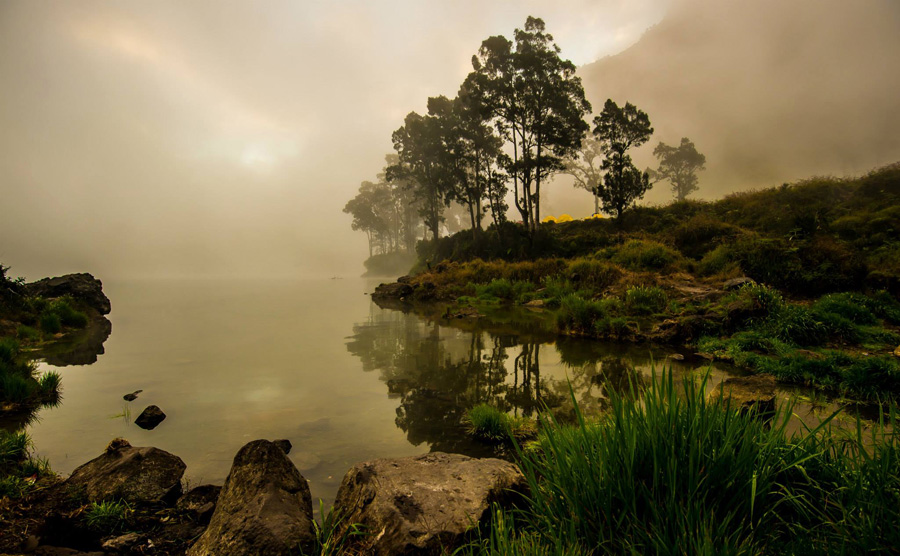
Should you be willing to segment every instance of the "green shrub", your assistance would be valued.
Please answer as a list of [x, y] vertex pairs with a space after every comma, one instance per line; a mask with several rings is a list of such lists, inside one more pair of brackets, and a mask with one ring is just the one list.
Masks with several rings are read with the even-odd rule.
[[73, 308], [71, 300], [67, 298], [61, 298], [51, 302], [48, 311], [57, 316], [62, 325], [78, 328], [82, 328], [86, 326], [88, 322], [88, 317], [83, 313]]
[[874, 313], [866, 306], [870, 302], [867, 298], [861, 294], [849, 293], [828, 294], [820, 299], [814, 304], [814, 310], [820, 313], [827, 313], [839, 316], [855, 324], [870, 325], [877, 324], [877, 319]]
[[633, 286], [626, 290], [624, 298], [624, 304], [626, 309], [632, 314], [653, 314], [665, 310], [668, 300], [664, 291], [660, 287]]
[[697, 214], [671, 230], [672, 241], [678, 250], [684, 255], [691, 258], [699, 259], [725, 242], [739, 235], [740, 229], [719, 219], [706, 214]]
[[49, 334], [55, 334], [61, 331], [62, 325], [60, 317], [54, 313], [48, 312], [41, 315], [39, 322], [41, 330]]
[[38, 390], [43, 398], [54, 398], [59, 396], [61, 385], [61, 375], [54, 371], [49, 371], [42, 374], [38, 380]]
[[32, 327], [25, 325], [19, 325], [17, 328], [16, 337], [21, 340], [32, 341], [37, 341], [41, 339], [41, 335], [38, 330]]
[[784, 304], [778, 310], [771, 314], [764, 327], [773, 336], [783, 341], [801, 346], [815, 346], [820, 345], [825, 341], [827, 334], [826, 328], [820, 321], [816, 319], [814, 313], [804, 306], [792, 304]]
[[2, 374], [0, 377], [0, 400], [11, 402], [19, 403], [27, 401], [30, 397], [33, 391], [33, 383], [27, 378], [17, 374]]
[[738, 293], [739, 297], [750, 302], [751, 306], [761, 310], [768, 314], [779, 311], [783, 304], [783, 296], [775, 289], [761, 284], [753, 283], [749, 283], [742, 286]]
[[557, 324], [560, 329], [581, 332], [588, 332], [593, 330], [594, 321], [606, 315], [607, 305], [602, 303], [586, 300], [576, 294], [571, 294], [563, 297], [560, 301], [560, 307], [557, 313]]
[[659, 271], [671, 268], [681, 260], [681, 255], [672, 249], [658, 242], [639, 240], [630, 240], [616, 250], [612, 258], [613, 262], [634, 271]]
[[570, 262], [566, 271], [566, 277], [573, 283], [581, 287], [588, 288], [593, 291], [599, 292], [613, 285], [618, 282], [622, 275], [622, 271], [617, 267], [605, 261], [601, 261], [593, 259], [579, 258]]

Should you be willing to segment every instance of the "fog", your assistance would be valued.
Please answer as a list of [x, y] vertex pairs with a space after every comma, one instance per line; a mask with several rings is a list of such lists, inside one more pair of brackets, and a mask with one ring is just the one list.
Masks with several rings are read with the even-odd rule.
[[[706, 171], [699, 173], [700, 189], [694, 197], [714, 199], [734, 191], [773, 186], [818, 175], [857, 175], [900, 159], [900, 2], [893, 0], [679, 0], [670, 4], [667, 16], [629, 49], [580, 68], [587, 96], [597, 112], [606, 98], [631, 102], [648, 113], [656, 133], [634, 156], [638, 167], [657, 167], [651, 151], [660, 141], [676, 146], [682, 137], [689, 137], [707, 158]], [[574, 217], [590, 214], [592, 207], [589, 194], [566, 186], [551, 189], [548, 210], [568, 210]], [[652, 204], [670, 202], [673, 196], [668, 182], [657, 184], [644, 200]]]
[[[598, 110], [606, 96], [632, 101], [649, 113], [657, 131], [650, 144], [690, 136], [709, 160], [699, 193], [709, 197], [814, 173], [857, 172], [898, 157], [898, 6], [891, 0], [774, 2], [691, 0], [519, 1], [275, 2], [38, 2], [6, 0], [0, 8], [0, 261], [28, 279], [85, 270], [101, 278], [253, 276], [359, 275], [367, 251], [365, 237], [350, 230], [350, 217], [340, 211], [362, 181], [375, 177], [391, 147], [390, 135], [410, 110], [424, 111], [427, 96], [455, 94], [482, 39], [495, 34], [511, 35], [529, 14], [542, 17], [566, 56], [581, 66], [588, 96]], [[590, 199], [560, 180], [550, 194], [551, 210], [589, 211]], [[650, 201], [668, 198], [663, 186], [650, 196]]]

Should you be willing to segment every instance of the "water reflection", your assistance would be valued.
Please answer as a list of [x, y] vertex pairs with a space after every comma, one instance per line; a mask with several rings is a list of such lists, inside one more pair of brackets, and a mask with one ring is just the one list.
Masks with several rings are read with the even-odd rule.
[[[574, 418], [573, 396], [584, 413], [593, 414], [605, 409], [610, 391], [637, 392], [647, 383], [654, 363], [661, 363], [666, 355], [647, 346], [627, 346], [570, 338], [560, 338], [531, 329], [521, 333], [503, 325], [495, 326], [484, 320], [430, 319], [396, 310], [383, 310], [373, 305], [368, 320], [355, 325], [346, 349], [361, 360], [364, 372], [377, 372], [391, 398], [398, 400], [396, 423], [413, 445], [428, 444], [433, 451], [447, 451], [481, 455], [494, 449], [470, 440], [465, 433], [465, 413], [475, 404], [488, 403], [514, 415], [533, 417], [546, 408], [562, 419]], [[679, 373], [692, 372], [699, 366], [666, 360]]]

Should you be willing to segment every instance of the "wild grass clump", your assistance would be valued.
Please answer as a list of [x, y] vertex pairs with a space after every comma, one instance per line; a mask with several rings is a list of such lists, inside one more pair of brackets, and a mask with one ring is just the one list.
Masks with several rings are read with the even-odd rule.
[[489, 284], [475, 285], [475, 290], [477, 297], [484, 301], [501, 301], [510, 302], [521, 301], [532, 296], [528, 295], [536, 289], [533, 283], [524, 281], [513, 281], [503, 278], [492, 280]]
[[609, 413], [598, 421], [588, 421], [576, 408], [577, 426], [569, 427], [545, 418], [536, 450], [519, 451], [520, 466], [531, 488], [527, 508], [496, 514], [489, 533], [470, 552], [485, 554], [786, 554], [809, 553], [840, 554], [883, 553], [899, 545], [900, 527], [900, 442], [890, 426], [876, 427], [868, 438], [864, 437], [861, 423], [849, 436], [831, 428], [829, 419], [800, 435], [787, 434], [790, 408], [780, 409], [769, 422], [738, 410], [719, 398], [706, 398], [706, 379], [677, 381], [666, 371], [633, 399], [611, 392]]
[[655, 314], [663, 311], [667, 308], [668, 300], [667, 295], [661, 288], [653, 286], [634, 286], [627, 289], [624, 296], [624, 304], [626, 309], [630, 314], [643, 315]]
[[24, 357], [19, 344], [12, 338], [0, 339], [0, 401], [18, 403], [22, 403], [34, 401], [45, 402], [51, 402], [58, 399], [61, 379], [56, 372], [51, 371], [42, 376], [40, 380], [35, 377], [36, 369], [35, 365]]
[[616, 250], [612, 257], [612, 261], [630, 270], [637, 271], [660, 271], [673, 268], [683, 258], [678, 252], [663, 244], [654, 241], [644, 240], [630, 240]]
[[501, 442], [508, 441], [514, 438], [527, 438], [535, 432], [533, 421], [525, 418], [512, 416], [488, 404], [483, 403], [475, 406], [467, 412], [468, 429], [470, 434], [478, 438], [492, 442]]
[[100, 502], [92, 502], [84, 515], [85, 524], [92, 529], [106, 533], [110, 533], [121, 530], [125, 527], [132, 512], [130, 506], [123, 500], [108, 500]]
[[557, 314], [557, 325], [560, 330], [584, 333], [591, 332], [595, 321], [607, 315], [608, 305], [600, 302], [585, 299], [575, 293], [563, 297], [560, 301], [560, 305]]
[[579, 258], [571, 261], [566, 269], [565, 276], [580, 288], [585, 288], [595, 292], [600, 292], [617, 283], [623, 273], [621, 269], [614, 265], [608, 262], [589, 258]]
[[60, 332], [62, 328], [62, 322], [59, 316], [54, 313], [48, 312], [42, 314], [39, 319], [39, 324], [42, 331], [48, 334], [56, 334]]
[[345, 524], [345, 519], [340, 514], [339, 510], [332, 506], [326, 513], [323, 502], [320, 498], [319, 503], [319, 521], [313, 520], [316, 538], [316, 543], [311, 555], [320, 556], [343, 556], [348, 553], [346, 549], [352, 544], [354, 538], [365, 536], [366, 532], [363, 526], [355, 523]]
[[70, 298], [64, 297], [52, 301], [48, 309], [50, 313], [56, 315], [59, 319], [62, 325], [77, 328], [82, 328], [86, 326], [88, 322], [88, 318], [86, 314], [73, 308], [73, 303]]
[[11, 432], [0, 428], [0, 469], [23, 461], [27, 456], [30, 443], [30, 439], [25, 432]]

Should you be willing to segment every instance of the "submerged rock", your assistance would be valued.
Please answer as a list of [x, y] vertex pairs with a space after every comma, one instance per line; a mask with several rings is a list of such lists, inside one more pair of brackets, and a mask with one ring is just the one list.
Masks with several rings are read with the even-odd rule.
[[88, 501], [99, 502], [104, 500], [121, 498], [131, 503], [149, 503], [172, 502], [181, 492], [181, 480], [186, 467], [184, 463], [179, 457], [154, 447], [133, 447], [125, 439], [117, 439], [110, 443], [105, 453], [75, 469], [69, 478], [63, 483], [66, 490], [74, 495], [84, 494]]
[[710, 401], [722, 398], [728, 400], [731, 407], [747, 412], [751, 411], [755, 414], [764, 418], [768, 418], [774, 414], [776, 408], [775, 377], [767, 374], [728, 378], [710, 392], [709, 397]]
[[139, 416], [135, 419], [134, 424], [146, 430], [152, 430], [162, 422], [166, 418], [166, 414], [156, 405], [150, 405], [143, 410]]
[[110, 299], [102, 292], [102, 282], [88, 273], [80, 273], [51, 278], [46, 278], [24, 285], [28, 296], [38, 296], [48, 298], [56, 298], [66, 296], [70, 296], [77, 301], [93, 309], [102, 315], [109, 314], [111, 310]]
[[492, 502], [507, 507], [518, 501], [527, 488], [526, 480], [516, 466], [500, 459], [476, 459], [456, 454], [433, 453], [421, 456], [396, 459], [379, 459], [355, 465], [345, 476], [336, 497], [335, 508], [342, 517], [341, 527], [345, 530], [352, 524], [361, 524], [369, 534], [352, 540], [354, 553], [379, 555], [410, 554], [440, 554], [462, 544], [467, 531], [489, 517]]
[[310, 492], [307, 482], [280, 447], [268, 440], [256, 440], [245, 445], [236, 455], [230, 472], [221, 491], [209, 525], [201, 537], [186, 553], [190, 556], [212, 555], [221, 556], [270, 555], [274, 556], [310, 553], [315, 543], [315, 535]]
[[143, 390], [140, 390], [140, 389], [128, 394], [127, 394], [123, 396], [123, 399], [127, 401], [134, 401]]

